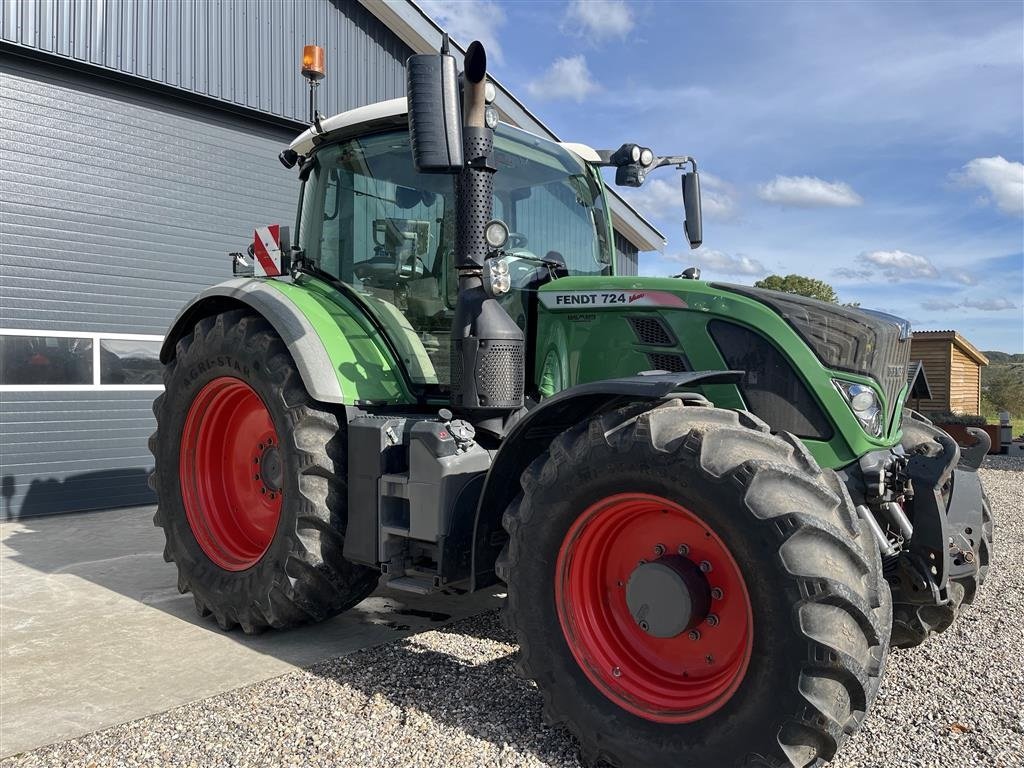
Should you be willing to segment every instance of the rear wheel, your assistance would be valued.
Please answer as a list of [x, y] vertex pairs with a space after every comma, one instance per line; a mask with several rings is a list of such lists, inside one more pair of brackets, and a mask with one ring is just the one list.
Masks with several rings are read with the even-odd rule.
[[151, 482], [159, 497], [154, 523], [166, 532], [165, 559], [178, 565], [178, 590], [192, 593], [200, 614], [212, 614], [224, 629], [239, 625], [248, 633], [328, 618], [356, 604], [375, 589], [377, 571], [345, 561], [343, 554], [346, 508], [344, 429], [333, 412], [310, 400], [285, 345], [264, 319], [239, 309], [201, 320], [177, 345], [175, 356], [164, 370], [165, 393], [153, 404], [158, 428], [149, 441], [156, 465]]
[[843, 740], [858, 727], [877, 691], [888, 647], [890, 605], [877, 548], [861, 526], [841, 485], [829, 481], [796, 438], [772, 436], [765, 425], [750, 415], [674, 403], [651, 410], [598, 417], [561, 435], [523, 475], [523, 493], [504, 515], [511, 541], [498, 569], [508, 585], [507, 619], [521, 642], [521, 670], [541, 688], [548, 720], [567, 726], [578, 738], [586, 757], [620, 765], [803, 766], [832, 757]]

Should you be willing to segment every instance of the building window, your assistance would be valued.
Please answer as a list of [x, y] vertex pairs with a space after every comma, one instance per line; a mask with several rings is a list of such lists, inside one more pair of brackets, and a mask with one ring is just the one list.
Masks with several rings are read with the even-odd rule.
[[100, 340], [100, 385], [162, 385], [162, 367], [159, 360], [160, 342], [156, 341], [124, 339], [111, 339], [105, 338]]
[[153, 335], [71, 332], [42, 330], [0, 329], [0, 391], [9, 392], [115, 390], [158, 390], [163, 389], [159, 356], [162, 337]]
[[5, 335], [0, 337], [0, 385], [88, 385], [93, 383], [93, 340], [89, 338], [70, 337]]

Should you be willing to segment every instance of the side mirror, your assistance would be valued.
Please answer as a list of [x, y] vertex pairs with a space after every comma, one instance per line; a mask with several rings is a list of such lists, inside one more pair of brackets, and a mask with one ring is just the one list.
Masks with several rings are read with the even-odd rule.
[[692, 249], [699, 247], [702, 242], [702, 221], [700, 183], [698, 172], [695, 170], [682, 174], [682, 191], [685, 211], [684, 232]]
[[455, 58], [447, 53], [447, 44], [440, 54], [412, 55], [407, 62], [407, 93], [410, 139], [414, 163], [420, 173], [458, 173], [463, 167], [463, 151], [462, 120], [457, 71]]

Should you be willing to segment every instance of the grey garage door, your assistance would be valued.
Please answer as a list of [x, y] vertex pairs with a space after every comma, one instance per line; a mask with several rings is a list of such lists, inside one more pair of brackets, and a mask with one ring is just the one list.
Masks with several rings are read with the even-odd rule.
[[230, 277], [229, 251], [245, 249], [255, 225], [293, 220], [298, 181], [275, 159], [293, 132], [201, 105], [169, 98], [128, 85], [0, 53], [0, 488], [5, 518], [151, 502], [145, 479], [153, 464], [145, 443], [154, 426], [150, 407], [161, 386], [153, 359], [161, 336], [180, 306], [205, 286]]

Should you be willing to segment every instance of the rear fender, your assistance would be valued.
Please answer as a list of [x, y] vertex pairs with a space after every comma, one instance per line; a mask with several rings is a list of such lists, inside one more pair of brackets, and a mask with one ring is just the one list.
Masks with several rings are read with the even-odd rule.
[[409, 402], [413, 399], [398, 366], [383, 347], [372, 340], [373, 333], [366, 330], [366, 319], [357, 317], [358, 311], [302, 285], [249, 278], [236, 278], [205, 289], [179, 312], [165, 338], [159, 358], [165, 365], [174, 357], [176, 344], [202, 319], [231, 309], [248, 308], [261, 316], [272, 326], [288, 347], [304, 385], [311, 397], [319, 402], [349, 405], [366, 402], [383, 403]]
[[686, 388], [712, 384], [738, 383], [743, 373], [736, 371], [705, 371], [668, 374], [640, 375], [581, 384], [562, 391], [531, 410], [516, 423], [504, 438], [488, 473], [476, 511], [473, 534], [472, 589], [480, 589], [497, 582], [495, 563], [507, 539], [501, 522], [504, 511], [521, 491], [520, 478], [524, 470], [545, 451], [556, 436], [583, 420], [632, 404], [651, 403], [682, 394]]

